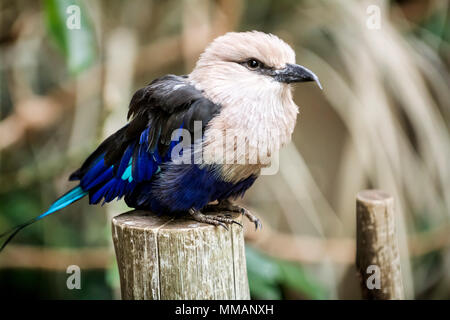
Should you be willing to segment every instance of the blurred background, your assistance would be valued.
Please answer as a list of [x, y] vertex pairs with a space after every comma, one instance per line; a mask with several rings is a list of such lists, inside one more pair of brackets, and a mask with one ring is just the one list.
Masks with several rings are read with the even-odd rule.
[[[246, 225], [246, 255], [251, 297], [262, 299], [359, 299], [361, 295], [355, 265], [355, 195], [360, 189], [381, 188], [395, 197], [403, 276], [407, 298], [450, 299], [450, 92], [449, 83], [450, 49], [449, 2], [445, 0], [350, 1], [286, 0], [281, 1], [195, 0], [176, 1], [138, 0], [129, 1], [1, 0], [0, 6], [0, 232], [45, 212], [54, 199], [74, 185], [66, 180], [101, 140], [124, 125], [129, 101], [134, 91], [163, 74], [188, 74], [210, 39], [229, 31], [260, 30], [278, 35], [295, 49], [298, 63], [314, 71], [321, 80], [324, 90], [320, 91], [313, 83], [295, 86], [295, 100], [301, 109], [292, 143], [281, 152], [279, 174], [261, 177], [241, 202], [262, 218], [264, 229], [256, 233]], [[0, 295], [11, 298], [120, 299], [118, 274], [110, 232], [110, 217], [129, 210], [123, 202], [116, 202], [103, 206], [90, 206], [84, 199], [60, 213], [26, 228], [0, 256]], [[78, 265], [81, 269], [81, 290], [69, 290], [66, 285], [68, 265]], [[71, 29], [77, 22], [70, 5], [80, 7], [80, 29]]]

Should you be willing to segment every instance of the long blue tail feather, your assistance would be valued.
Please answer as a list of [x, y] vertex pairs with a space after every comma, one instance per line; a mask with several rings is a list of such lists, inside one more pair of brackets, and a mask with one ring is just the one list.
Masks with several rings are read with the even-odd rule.
[[[120, 161], [116, 161], [112, 164], [107, 163], [105, 159], [106, 154], [105, 147], [101, 148], [93, 153], [85, 162], [81, 168], [71, 175], [71, 180], [80, 180], [80, 185], [74, 188], [59, 198], [51, 205], [47, 211], [36, 217], [4, 233], [0, 234], [0, 239], [6, 238], [6, 240], [0, 247], [0, 253], [21, 229], [53, 213], [58, 211], [89, 194], [90, 195], [89, 204], [98, 204], [103, 198], [103, 204], [111, 201], [116, 198], [119, 199], [132, 193], [136, 186], [142, 182], [150, 181], [154, 175], [161, 171], [160, 164], [171, 160], [171, 152], [175, 145], [181, 141], [181, 135], [178, 140], [171, 141], [168, 149], [165, 154], [160, 154], [157, 143], [149, 142], [150, 127], [148, 127], [140, 133], [139, 140], [131, 141], [121, 156]], [[181, 134], [183, 123], [179, 129]], [[160, 131], [156, 138], [158, 142]]]
[[8, 236], [6, 240], [0, 248], [0, 252], [5, 248], [7, 244], [11, 241], [18, 232], [27, 226], [53, 213], [62, 209], [76, 201], [82, 198], [89, 193], [84, 191], [80, 186], [77, 186], [56, 200], [50, 207], [47, 211], [36, 217], [31, 219], [23, 224], [17, 226], [10, 230], [0, 234], [0, 238]]

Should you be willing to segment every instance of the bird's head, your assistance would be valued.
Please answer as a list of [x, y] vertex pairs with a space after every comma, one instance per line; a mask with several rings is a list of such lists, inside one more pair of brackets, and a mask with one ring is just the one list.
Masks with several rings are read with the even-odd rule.
[[218, 103], [225, 104], [238, 102], [265, 100], [277, 97], [290, 96], [290, 84], [296, 82], [315, 81], [321, 87], [317, 76], [305, 67], [295, 64], [295, 53], [289, 45], [275, 35], [254, 31], [250, 32], [231, 32], [217, 38], [211, 43], [201, 55], [194, 69], [189, 78], [213, 100]]

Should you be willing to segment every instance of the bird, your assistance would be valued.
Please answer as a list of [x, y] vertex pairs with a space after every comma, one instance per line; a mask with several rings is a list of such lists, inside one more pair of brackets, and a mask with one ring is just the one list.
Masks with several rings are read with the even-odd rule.
[[53, 202], [47, 211], [32, 219], [1, 234], [0, 238], [7, 238], [0, 248], [1, 252], [17, 233], [25, 227], [54, 213], [87, 196], [90, 204], [108, 203], [114, 199], [124, 199], [127, 205], [132, 208], [148, 210], [155, 214], [186, 215], [196, 221], [226, 228], [235, 223], [241, 225], [228, 214], [212, 214], [219, 212], [239, 212], [253, 223], [256, 229], [262, 226], [260, 220], [247, 209], [234, 204], [234, 200], [243, 196], [270, 163], [270, 157], [290, 141], [295, 126], [299, 108], [293, 100], [292, 83], [314, 81], [322, 89], [318, 77], [311, 71], [295, 62], [295, 52], [288, 44], [275, 35], [256, 31], [229, 32], [213, 40], [200, 55], [192, 72], [186, 75], [169, 74], [158, 78], [135, 92], [130, 101], [126, 124], [102, 142], [70, 176], [69, 181], [77, 181], [77, 185]]

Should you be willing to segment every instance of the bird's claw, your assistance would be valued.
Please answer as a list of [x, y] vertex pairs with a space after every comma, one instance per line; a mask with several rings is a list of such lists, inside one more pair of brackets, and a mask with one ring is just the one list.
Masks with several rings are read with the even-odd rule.
[[[229, 200], [224, 200], [215, 205], [208, 205], [203, 209], [207, 212], [222, 212], [220, 211], [240, 213], [243, 217], [244, 216], [255, 225], [255, 230], [262, 229], [262, 224], [259, 218], [250, 213], [250, 211], [245, 208], [232, 204]], [[228, 224], [236, 223], [242, 227], [244, 226], [242, 224], [232, 219], [230, 214], [223, 214], [216, 216], [208, 216], [207, 215], [208, 219], [212, 219]], [[202, 221], [207, 223], [216, 224], [210, 222]]]
[[245, 208], [241, 207], [240, 208], [240, 213], [247, 218], [247, 219], [255, 224], [255, 231], [256, 231], [259, 229], [257, 228], [262, 229], [262, 224], [259, 218], [250, 213], [250, 211]]
[[233, 223], [239, 225], [242, 229], [243, 227], [243, 226], [240, 222], [233, 220]]
[[221, 226], [227, 230], [228, 232], [229, 228], [228, 226], [232, 224], [236, 224], [242, 227], [243, 227], [243, 225], [237, 221], [236, 221], [229, 217], [231, 217], [231, 215], [227, 215], [228, 217], [227, 217], [223, 215], [216, 215], [218, 216], [210, 215], [206, 215], [197, 210], [192, 209], [188, 211], [190, 212], [189, 213], [194, 220], [200, 222], [210, 224], [217, 226]]
[[229, 230], [227, 225], [226, 224], [222, 222], [218, 222], [218, 225], [222, 226], [222, 227], [228, 231]]

